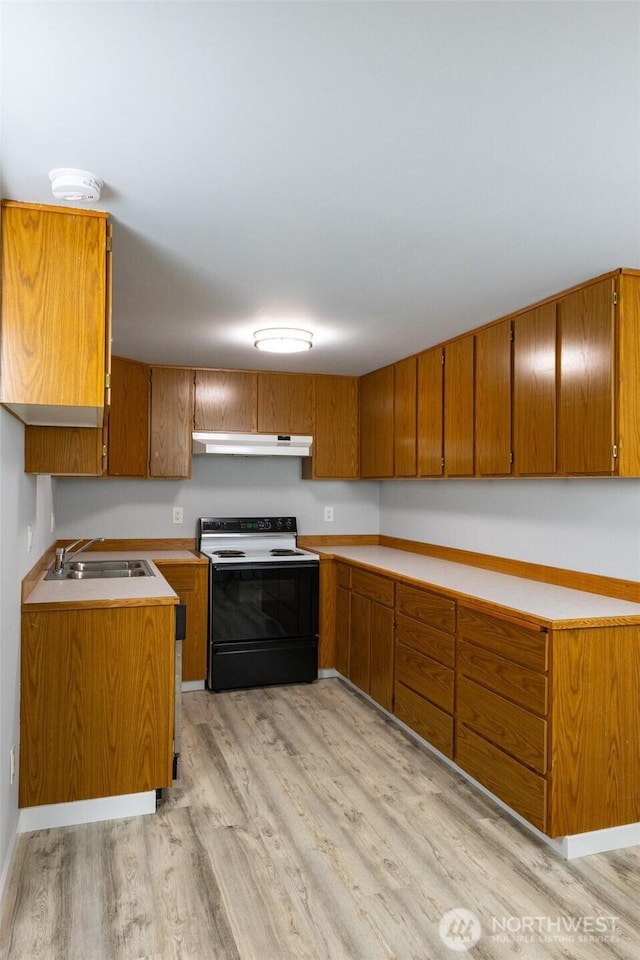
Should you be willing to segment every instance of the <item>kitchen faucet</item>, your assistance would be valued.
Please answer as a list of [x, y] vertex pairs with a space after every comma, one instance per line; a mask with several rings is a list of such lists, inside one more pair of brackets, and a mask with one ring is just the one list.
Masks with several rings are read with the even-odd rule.
[[66, 547], [57, 547], [55, 553], [55, 560], [53, 569], [53, 573], [61, 575], [65, 574], [65, 566], [66, 562], [84, 551], [93, 544], [97, 542], [103, 542], [105, 537], [98, 537], [89, 540], [82, 546], [72, 553], [68, 552], [85, 538], [80, 538], [75, 541]]

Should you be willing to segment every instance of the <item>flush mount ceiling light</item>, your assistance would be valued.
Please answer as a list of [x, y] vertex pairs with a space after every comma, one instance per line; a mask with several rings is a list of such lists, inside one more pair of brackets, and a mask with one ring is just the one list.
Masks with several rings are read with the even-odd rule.
[[254, 346], [259, 349], [267, 352], [284, 353], [291, 353], [300, 352], [311, 349], [312, 345], [313, 335], [310, 331], [296, 328], [265, 328], [257, 331], [253, 334]]
[[51, 181], [53, 194], [56, 199], [77, 201], [94, 202], [99, 201], [104, 182], [91, 172], [72, 168], [58, 168], [50, 171], [49, 176]]

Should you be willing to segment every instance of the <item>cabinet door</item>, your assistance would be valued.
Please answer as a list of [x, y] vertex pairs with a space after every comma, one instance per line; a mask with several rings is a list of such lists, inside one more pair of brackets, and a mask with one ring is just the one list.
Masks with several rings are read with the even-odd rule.
[[151, 373], [150, 475], [154, 477], [189, 478], [191, 471], [191, 450], [193, 426], [193, 371], [177, 368], [153, 367]]
[[479, 476], [504, 475], [511, 473], [511, 325], [509, 320], [477, 332], [476, 337], [476, 399], [475, 442], [476, 470]]
[[262, 373], [258, 373], [258, 432], [265, 433], [294, 434], [309, 435], [313, 434], [314, 392], [314, 377], [309, 375], [278, 373]]
[[444, 353], [442, 348], [436, 348], [419, 355], [417, 361], [417, 471], [419, 476], [441, 476], [444, 468], [444, 430], [443, 411], [444, 389]]
[[345, 677], [349, 677], [349, 650], [350, 628], [350, 590], [338, 586], [336, 592], [336, 646], [335, 669]]
[[107, 448], [108, 472], [109, 476], [147, 477], [149, 467], [149, 394], [150, 374], [148, 365], [134, 361], [113, 357], [111, 373], [111, 400], [108, 424], [108, 437]]
[[514, 468], [517, 473], [530, 475], [555, 473], [556, 467], [556, 303], [549, 303], [519, 316], [513, 322], [514, 341], [513, 348], [513, 402]]
[[312, 473], [313, 478], [339, 478], [352, 479], [358, 477], [358, 379], [353, 377], [325, 376], [317, 376], [315, 387], [315, 423], [313, 432]]
[[195, 370], [195, 431], [257, 432], [257, 416], [258, 376], [256, 372], [242, 372], [226, 370]]
[[208, 599], [208, 566], [201, 563], [157, 560], [157, 564], [162, 574], [180, 598], [180, 602], [186, 604], [186, 633], [182, 649], [182, 678], [183, 682], [204, 680], [206, 676], [206, 658]]
[[101, 428], [84, 428], [26, 425], [25, 430], [25, 473], [46, 474], [58, 476], [102, 476], [104, 468], [103, 445], [103, 432]]
[[394, 681], [393, 668], [393, 609], [374, 602], [371, 603], [370, 636], [370, 696], [386, 710], [391, 712], [393, 708], [393, 685]]
[[412, 477], [416, 475], [416, 470], [417, 392], [417, 370], [416, 357], [413, 356], [394, 364], [394, 467], [395, 477]]
[[362, 478], [392, 477], [394, 472], [394, 367], [390, 366], [372, 372], [362, 377], [360, 384], [360, 470]]
[[608, 279], [569, 294], [558, 302], [559, 349], [558, 469], [560, 473], [577, 474], [609, 474], [613, 472], [614, 418], [614, 279]]
[[474, 336], [468, 336], [452, 342], [445, 347], [444, 444], [445, 474], [449, 476], [471, 476], [474, 471]]
[[371, 601], [356, 594], [351, 593], [351, 605], [349, 655], [349, 679], [364, 692], [369, 693], [370, 685], [370, 649], [371, 627]]

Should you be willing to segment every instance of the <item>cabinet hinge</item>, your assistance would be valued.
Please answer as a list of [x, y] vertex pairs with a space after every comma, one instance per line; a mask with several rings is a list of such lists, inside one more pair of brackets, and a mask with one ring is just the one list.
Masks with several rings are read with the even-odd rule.
[[112, 236], [107, 236], [106, 241], [106, 248], [107, 252], [112, 252]]
[[509, 463], [512, 464], [514, 463], [514, 456], [513, 451], [510, 451], [509, 459]]
[[105, 375], [105, 389], [109, 389], [111, 386], [111, 373], [107, 372]]
[[102, 451], [102, 457], [105, 458], [106, 458], [107, 454], [107, 445], [105, 444], [103, 444]]
[[441, 354], [441, 364], [444, 365], [445, 363], [445, 351], [443, 350]]
[[617, 459], [618, 455], [618, 445], [614, 444], [612, 448], [612, 455], [613, 459]]
[[443, 470], [445, 465], [445, 460], [443, 456], [441, 459], [441, 466]]
[[512, 326], [512, 328], [510, 330], [510, 340], [513, 341], [515, 340], [515, 331]]
[[618, 301], [618, 297], [617, 292], [614, 291], [612, 295], [612, 301], [613, 305], [617, 305]]

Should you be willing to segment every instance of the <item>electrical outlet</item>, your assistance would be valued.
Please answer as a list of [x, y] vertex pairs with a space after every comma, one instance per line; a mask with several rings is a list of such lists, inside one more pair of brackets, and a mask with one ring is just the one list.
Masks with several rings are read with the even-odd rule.
[[183, 523], [183, 507], [172, 507], [172, 522], [175, 524], [179, 524]]
[[334, 510], [333, 506], [324, 506], [324, 518], [325, 522], [334, 522]]
[[15, 781], [15, 745], [12, 745], [10, 752], [10, 784], [13, 785]]
[[33, 541], [33, 528], [31, 524], [29, 524], [27, 530], [27, 549], [29, 555], [32, 551]]

